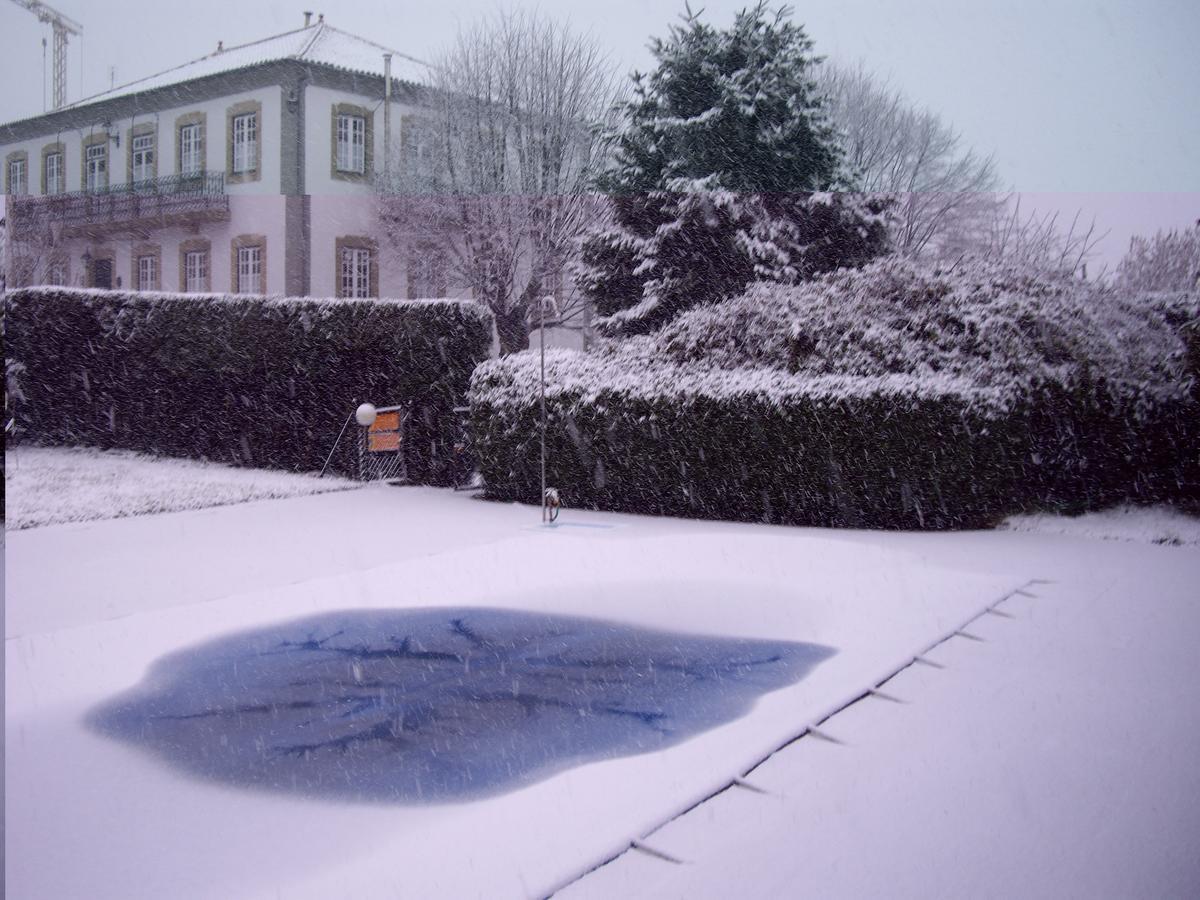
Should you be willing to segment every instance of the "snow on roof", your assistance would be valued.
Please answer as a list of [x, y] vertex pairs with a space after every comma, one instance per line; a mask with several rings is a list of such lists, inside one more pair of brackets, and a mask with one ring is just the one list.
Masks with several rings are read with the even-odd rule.
[[313, 25], [238, 46], [220, 49], [202, 57], [153, 75], [111, 89], [69, 104], [66, 108], [74, 108], [117, 97], [144, 92], [204, 77], [280, 60], [293, 60], [324, 65], [383, 77], [383, 53], [392, 53], [392, 72], [394, 78], [416, 84], [425, 83], [431, 66], [416, 58], [341, 30], [320, 20]]

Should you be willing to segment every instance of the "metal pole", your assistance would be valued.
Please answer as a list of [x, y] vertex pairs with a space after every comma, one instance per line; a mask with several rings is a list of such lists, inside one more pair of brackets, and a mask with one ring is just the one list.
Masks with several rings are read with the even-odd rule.
[[317, 477], [323, 477], [335, 451], [344, 433], [350, 422], [354, 418], [355, 413], [351, 412], [343, 426], [339, 434], [332, 447], [319, 476]]
[[391, 164], [391, 96], [392, 82], [391, 71], [392, 53], [383, 54], [384, 62], [385, 83], [384, 88], [384, 163], [383, 168], [386, 190], [391, 190], [390, 178]]
[[546, 454], [545, 443], [546, 421], [545, 390], [545, 346], [544, 321], [545, 303], [543, 298], [539, 303], [539, 332], [540, 354], [540, 395], [541, 431], [540, 439], [541, 461], [541, 493], [540, 497], [543, 525], [546, 521]]

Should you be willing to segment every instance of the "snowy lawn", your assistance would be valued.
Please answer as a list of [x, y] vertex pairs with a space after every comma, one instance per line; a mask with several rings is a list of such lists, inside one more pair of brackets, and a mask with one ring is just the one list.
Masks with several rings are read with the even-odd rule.
[[6, 527], [15, 530], [60, 523], [124, 517], [225, 505], [263, 499], [291, 497], [353, 488], [359, 485], [346, 479], [252, 469], [243, 469], [182, 459], [158, 458], [139, 453], [78, 448], [23, 447], [5, 452], [6, 506]]
[[[1070, 894], [1080, 884], [1091, 894], [1173, 894], [1200, 884], [1191, 846], [1199, 828], [1200, 711], [1189, 698], [1200, 668], [1192, 649], [1200, 629], [1200, 550], [1012, 532], [916, 534], [827, 531], [565, 511], [556, 528], [541, 528], [535, 507], [484, 503], [450, 491], [378, 486], [356, 491], [9, 533], [6, 558], [7, 881], [14, 896], [129, 897], [540, 896], [566, 885], [589, 894], [638, 896], [814, 894]], [[453, 658], [444, 646], [381, 632], [376, 645], [320, 624], [358, 609], [366, 617], [440, 609], [483, 645], [502, 616], [584, 617], [703, 639], [794, 642], [832, 650], [793, 682], [764, 694], [743, 714], [672, 741], [566, 760], [495, 794], [456, 801], [350, 802], [303, 790], [303, 759], [314, 754], [313, 779], [358, 761], [345, 746], [290, 755], [300, 792], [256, 789], [193, 774], [187, 766], [92, 727], [96, 714], [132, 689], [162, 691], [161, 677], [208, 646], [209, 659], [253, 629], [294, 629], [271, 652], [294, 647], [347, 658], [346, 678], [365, 690], [376, 676], [352, 662], [424, 655], [443, 669]], [[245, 747], [261, 701], [247, 695], [248, 673], [232, 659], [213, 702], [245, 713], [235, 738]], [[220, 756], [236, 735], [205, 724], [203, 692], [169, 715], [189, 722], [197, 753]], [[493, 733], [502, 754], [544, 753], [547, 732], [520, 726], [535, 708]], [[376, 732], [404, 764], [404, 726]], [[680, 866], [629, 848], [632, 842], [686, 861]], [[847, 705], [886, 680], [882, 689], [907, 703], [875, 697]], [[555, 711], [588, 706], [556, 694]], [[207, 680], [194, 678], [171, 690], [202, 691]], [[729, 785], [752, 768], [748, 781], [765, 792]], [[648, 717], [646, 734], [674, 723]], [[718, 802], [742, 803], [731, 819]], [[947, 666], [911, 665], [918, 655]]]

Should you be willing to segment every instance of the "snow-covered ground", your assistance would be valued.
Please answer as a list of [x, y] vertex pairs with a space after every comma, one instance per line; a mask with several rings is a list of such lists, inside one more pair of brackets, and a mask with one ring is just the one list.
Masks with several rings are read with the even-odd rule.
[[1045, 514], [1020, 515], [1009, 518], [1002, 527], [1013, 530], [1049, 534], [1057, 534], [1113, 540], [1135, 541], [1178, 546], [1187, 545], [1200, 545], [1200, 519], [1165, 506], [1150, 507], [1123, 505], [1074, 517]]
[[[1077, 894], [1194, 895], [1200, 884], [1193, 846], [1200, 831], [1200, 710], [1190, 697], [1199, 672], [1200, 550], [1010, 531], [922, 535], [784, 528], [570, 511], [552, 528], [541, 527], [534, 507], [485, 503], [451, 491], [381, 486], [355, 491], [30, 529], [6, 536], [6, 877], [12, 897], [208, 897], [540, 896], [559, 888], [594, 896]], [[367, 804], [251, 790], [202, 779], [89, 727], [85, 718], [140, 682], [163, 656], [239, 632], [350, 609], [398, 609], [483, 607], [596, 618], [690, 634], [817, 644], [835, 651], [798, 681], [762, 696], [747, 714], [664, 748], [577, 763], [493, 796], [459, 802]], [[845, 706], [879, 684], [904, 704], [875, 696]], [[753, 788], [728, 786], [745, 772]]]
[[251, 469], [242, 469], [196, 461], [156, 457], [125, 451], [102, 451], [84, 448], [46, 448], [29, 446], [5, 452], [6, 526], [15, 530], [57, 523], [124, 517], [233, 504], [257, 499], [290, 497], [356, 487], [356, 483], [340, 478]]

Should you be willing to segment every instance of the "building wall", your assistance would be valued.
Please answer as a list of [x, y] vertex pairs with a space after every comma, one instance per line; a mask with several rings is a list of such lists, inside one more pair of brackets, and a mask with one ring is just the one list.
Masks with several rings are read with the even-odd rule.
[[[335, 177], [333, 170], [333, 110], [340, 104], [355, 106], [368, 112], [372, 121], [371, 161], [374, 172], [382, 174], [385, 152], [384, 110], [382, 96], [372, 96], [310, 84], [305, 91], [305, 121], [306, 139], [305, 162], [305, 191], [315, 197], [324, 195], [345, 196], [369, 196], [374, 189], [366, 179], [361, 181]], [[413, 107], [395, 99], [392, 103], [391, 127], [393, 156], [400, 151], [403, 117], [418, 111]]]
[[235, 104], [250, 102], [261, 104], [261, 119], [259, 127], [260, 167], [258, 179], [236, 184], [226, 183], [229, 194], [278, 194], [281, 182], [281, 88], [273, 85], [190, 103], [184, 102], [153, 112], [141, 112], [120, 118], [95, 121], [76, 127], [46, 132], [35, 137], [0, 145], [0, 160], [6, 159], [11, 152], [24, 150], [28, 155], [29, 193], [40, 195], [42, 183], [42, 150], [48, 143], [61, 142], [64, 146], [65, 191], [83, 191], [83, 144], [106, 133], [119, 135], [119, 142], [109, 139], [108, 174], [110, 187], [128, 183], [128, 160], [131, 149], [130, 134], [135, 126], [156, 125], [157, 175], [163, 177], [176, 174], [176, 120], [185, 114], [202, 113], [206, 118], [205, 169], [210, 172], [226, 172], [227, 111]]
[[46, 281], [51, 263], [66, 259], [69, 285], [87, 286], [85, 254], [93, 258], [113, 257], [114, 263], [114, 287], [134, 290], [133, 257], [140, 251], [155, 247], [160, 260], [160, 289], [168, 291], [183, 291], [180, 267], [180, 245], [185, 241], [207, 240], [209, 244], [209, 274], [211, 291], [224, 293], [233, 291], [232, 268], [234, 239], [240, 236], [263, 236], [266, 245], [264, 293], [285, 294], [285, 254], [284, 200], [282, 196], [245, 195], [230, 197], [230, 219], [226, 222], [210, 222], [200, 226], [174, 226], [155, 229], [142, 235], [118, 234], [101, 237], [77, 237], [66, 239], [50, 253], [40, 256], [35, 281]]
[[[113, 256], [115, 287], [134, 288], [132, 260], [139, 247], [158, 247], [161, 262], [160, 283], [164, 290], [180, 290], [179, 243], [201, 237], [210, 241], [210, 284], [213, 291], [231, 290], [231, 241], [242, 235], [262, 235], [266, 241], [266, 292], [336, 297], [340, 286], [339, 243], [373, 242], [378, 295], [398, 298], [428, 292], [410, 288], [409, 256], [428, 257], [428, 248], [415, 248], [404, 235], [391, 239], [379, 232], [374, 179], [384, 171], [385, 149], [382, 79], [284, 64], [270, 65], [50, 114], [42, 118], [0, 127], [0, 162], [15, 150], [27, 153], [30, 193], [42, 193], [42, 148], [57, 141], [63, 145], [66, 192], [83, 191], [83, 146], [106, 132], [120, 137], [109, 141], [109, 186], [125, 186], [129, 180], [131, 137], [148, 128], [156, 134], [157, 178], [178, 174], [178, 121], [185, 116], [205, 122], [204, 163], [207, 172], [226, 172], [225, 191], [230, 201], [230, 222], [200, 222], [189, 227], [156, 227], [150, 222], [140, 234], [114, 228], [89, 238], [72, 238], [38, 257], [34, 280], [47, 280], [50, 264], [66, 260], [70, 284], [87, 285], [86, 257]], [[343, 104], [370, 115], [369, 175], [354, 179], [334, 170], [334, 111]], [[228, 171], [229, 109], [254, 103], [260, 108], [258, 178], [236, 179]], [[423, 112], [415, 89], [398, 85], [391, 109], [391, 149], [394, 162], [401, 157], [406, 125]], [[447, 281], [443, 294], [469, 297], [470, 290]]]

